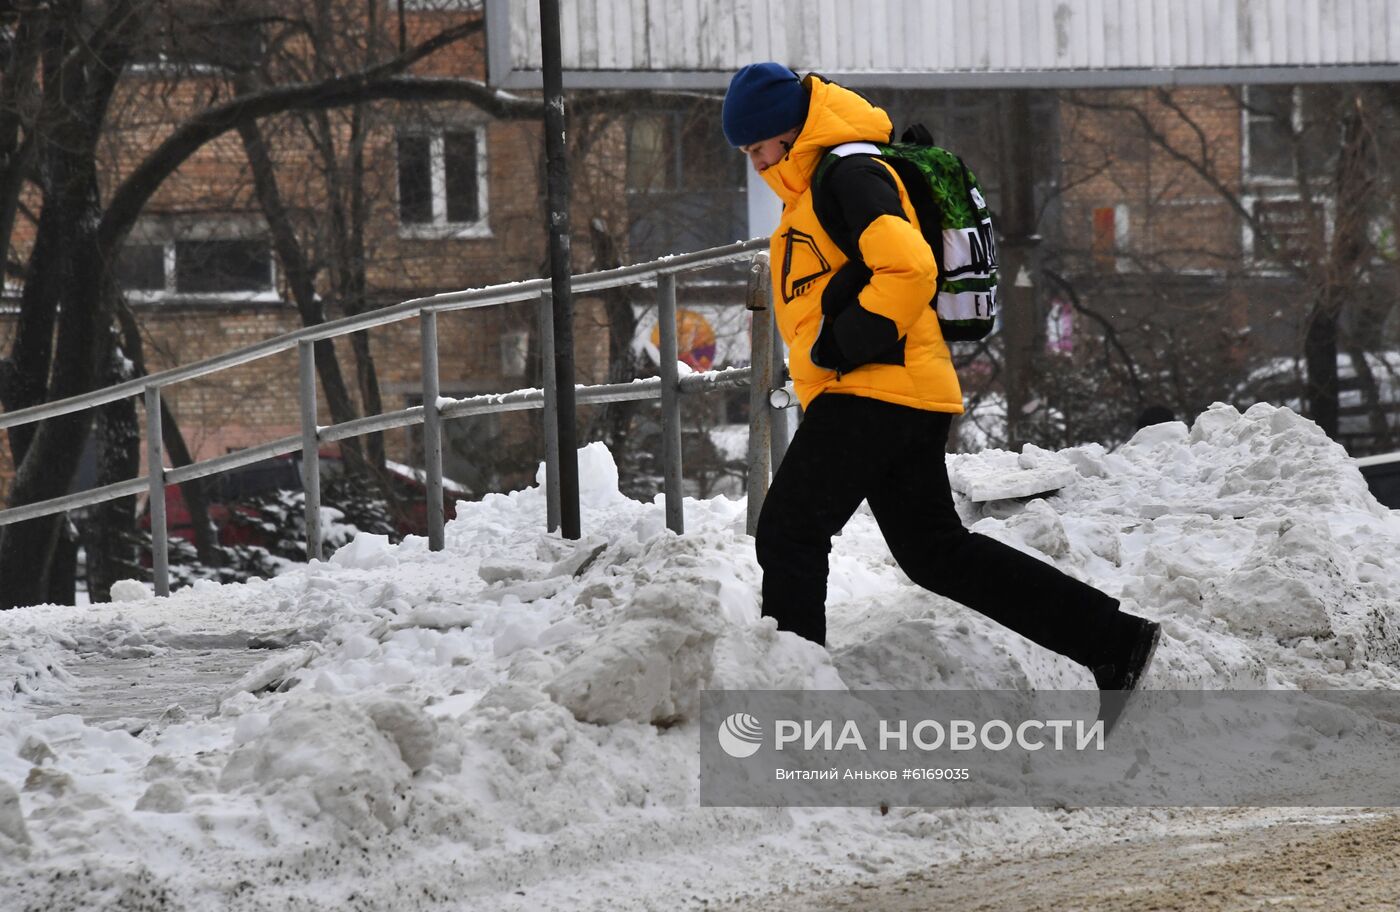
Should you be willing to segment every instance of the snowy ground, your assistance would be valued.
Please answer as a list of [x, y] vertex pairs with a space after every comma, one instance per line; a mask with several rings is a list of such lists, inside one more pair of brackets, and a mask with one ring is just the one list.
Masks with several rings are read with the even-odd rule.
[[[1039, 810], [710, 809], [698, 807], [698, 726], [691, 720], [699, 688], [1090, 688], [1087, 672], [913, 586], [893, 564], [870, 517], [858, 514], [836, 544], [832, 558], [830, 651], [777, 632], [758, 616], [758, 574], [740, 500], [688, 501], [684, 538], [666, 533], [662, 506], [621, 498], [610, 456], [596, 444], [581, 451], [584, 541], [568, 542], [542, 532], [545, 507], [539, 488], [460, 505], [441, 554], [415, 538], [397, 546], [363, 535], [325, 562], [243, 585], [200, 584], [160, 600], [127, 583], [117, 604], [19, 609], [0, 616], [0, 909], [696, 909], [704, 902], [922, 869], [943, 861], [1104, 842], [1130, 834], [1201, 832], [1298, 819], [1299, 813], [1121, 809]], [[984, 497], [996, 477], [1060, 477], [1069, 483], [1045, 500], [962, 504], [966, 522], [1101, 586], [1167, 631], [1147, 686], [1159, 688], [1394, 688], [1400, 685], [1400, 518], [1376, 504], [1346, 453], [1293, 412], [1259, 404], [1244, 414], [1220, 405], [1185, 425], [1150, 427], [1113, 454], [1096, 447], [950, 457], [956, 485]], [[141, 661], [175, 667], [177, 705], [164, 705], [171, 679], [133, 699], [127, 670]]]

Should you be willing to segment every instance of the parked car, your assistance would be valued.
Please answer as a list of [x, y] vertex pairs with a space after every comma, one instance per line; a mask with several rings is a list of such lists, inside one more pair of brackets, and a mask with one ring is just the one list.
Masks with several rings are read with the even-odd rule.
[[[1236, 389], [1230, 400], [1242, 409], [1257, 400], [1288, 407], [1301, 414], [1306, 413], [1306, 368], [1301, 362], [1291, 358], [1280, 358], [1268, 361], [1254, 369]], [[1333, 438], [1351, 451], [1375, 450], [1381, 444], [1372, 425], [1372, 409], [1363, 396], [1362, 384], [1349, 353], [1339, 353], [1337, 360], [1338, 390], [1338, 426]], [[1376, 384], [1376, 392], [1392, 434], [1400, 431], [1400, 386], [1400, 351], [1367, 352], [1366, 360]]]
[[1390, 453], [1358, 458], [1356, 461], [1372, 492], [1379, 502], [1391, 509], [1400, 509], [1400, 452]]
[[[267, 547], [271, 544], [261, 522], [265, 517], [259, 503], [277, 492], [301, 492], [301, 453], [295, 453], [265, 460], [202, 479], [210, 520], [217, 531], [219, 544], [226, 546], [251, 545]], [[401, 510], [392, 520], [398, 535], [427, 535], [426, 480], [424, 471], [391, 461], [386, 464]], [[170, 535], [194, 543], [193, 523], [180, 484], [170, 484], [165, 488], [167, 528]], [[324, 506], [336, 506], [334, 499], [326, 496], [326, 489], [332, 489], [345, 472], [344, 463], [336, 453], [321, 453], [321, 471]], [[473, 496], [469, 488], [444, 478], [444, 514], [447, 519], [455, 518], [455, 501]], [[150, 529], [149, 510], [147, 506], [142, 508], [141, 529]]]

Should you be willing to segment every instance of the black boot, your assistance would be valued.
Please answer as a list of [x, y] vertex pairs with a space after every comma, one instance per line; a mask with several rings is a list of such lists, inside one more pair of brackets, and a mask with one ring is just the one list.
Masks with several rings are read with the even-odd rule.
[[1105, 736], [1111, 732], [1150, 665], [1161, 636], [1161, 629], [1158, 623], [1127, 614], [1130, 620], [1111, 661], [1090, 667], [1101, 693], [1099, 717], [1105, 724]]

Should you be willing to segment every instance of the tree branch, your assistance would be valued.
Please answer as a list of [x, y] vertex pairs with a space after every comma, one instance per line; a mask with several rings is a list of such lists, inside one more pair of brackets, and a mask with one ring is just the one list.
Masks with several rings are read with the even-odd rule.
[[[1091, 110], [1122, 113], [1131, 116], [1137, 121], [1145, 136], [1172, 159], [1184, 165], [1211, 188], [1249, 227], [1268, 255], [1277, 256], [1280, 252], [1277, 242], [1269, 231], [1244, 204], [1242, 200], [1210, 166], [1210, 160], [1199, 161], [1176, 147], [1156, 125], [1145, 111], [1134, 105], [1089, 102], [1077, 93], [1070, 93], [1069, 103]], [[1295, 265], [1290, 262], [1285, 264], [1301, 279], [1306, 280], [1306, 275]]]
[[1128, 372], [1139, 408], [1143, 405], [1143, 388], [1134, 363], [1125, 347], [1119, 339], [1116, 331], [1108, 319], [1083, 304], [1072, 284], [1062, 276], [1050, 269], [1044, 267], [1041, 272], [1063, 290], [1068, 296], [1074, 310], [1093, 320], [1100, 325], [1104, 333], [1106, 347], [1111, 346], [1118, 351]]

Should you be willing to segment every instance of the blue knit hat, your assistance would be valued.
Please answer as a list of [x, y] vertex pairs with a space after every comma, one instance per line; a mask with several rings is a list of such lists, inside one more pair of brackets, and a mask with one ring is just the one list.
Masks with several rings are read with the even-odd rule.
[[722, 122], [725, 135], [732, 146], [740, 147], [776, 136], [802, 124], [805, 119], [807, 102], [800, 78], [789, 68], [773, 62], [746, 65], [733, 76], [723, 103]]

